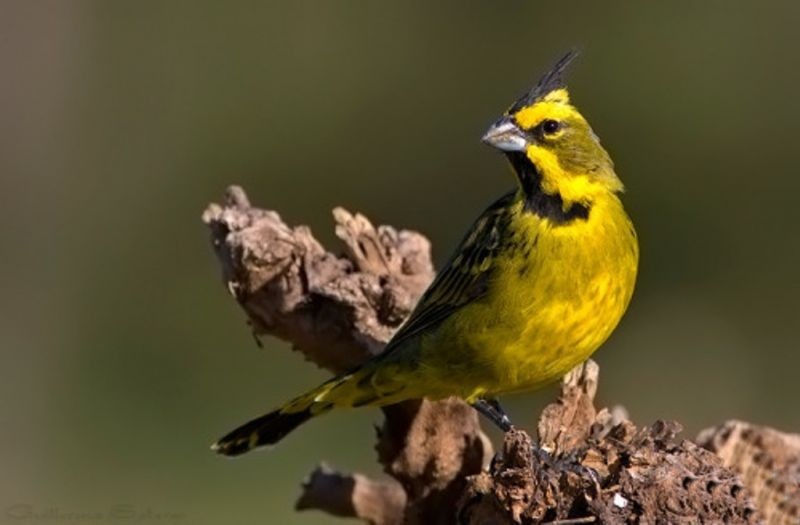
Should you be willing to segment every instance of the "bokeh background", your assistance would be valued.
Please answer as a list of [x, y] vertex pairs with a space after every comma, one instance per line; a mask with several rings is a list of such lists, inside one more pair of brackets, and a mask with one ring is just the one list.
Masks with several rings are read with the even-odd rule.
[[[194, 523], [335, 523], [331, 517], [291, 511], [301, 477], [322, 458], [337, 467], [376, 473], [371, 424], [381, 418], [376, 410], [355, 411], [313, 422], [274, 451], [226, 462], [206, 448], [222, 432], [326, 377], [276, 340], [256, 348], [239, 309], [227, 295], [199, 213], [231, 183], [243, 184], [256, 204], [278, 210], [292, 223], [309, 224], [327, 243], [332, 243], [330, 208], [340, 204], [381, 222], [418, 230], [430, 236], [440, 263], [481, 208], [514, 183], [500, 156], [478, 142], [485, 127], [570, 46], [584, 51], [570, 74], [571, 92], [612, 154], [628, 190], [625, 200], [642, 242], [641, 278], [628, 316], [600, 353], [602, 403], [624, 403], [637, 423], [675, 417], [692, 437], [700, 429], [734, 417], [800, 432], [797, 329], [800, 324], [800, 266], [798, 142], [800, 127], [798, 2], [446, 2], [118, 2], [77, 1], [3, 2], [0, 11], [0, 212], [2, 231], [0, 326], [0, 522], [51, 522], [68, 513], [73, 521], [122, 521]], [[552, 390], [508, 400], [508, 409], [522, 425], [533, 428], [538, 409], [554, 395]]]

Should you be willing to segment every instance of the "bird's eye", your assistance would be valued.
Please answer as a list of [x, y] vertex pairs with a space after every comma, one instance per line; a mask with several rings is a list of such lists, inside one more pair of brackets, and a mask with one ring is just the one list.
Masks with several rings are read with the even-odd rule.
[[545, 134], [551, 135], [559, 131], [561, 127], [559, 121], [549, 119], [542, 122], [542, 129]]

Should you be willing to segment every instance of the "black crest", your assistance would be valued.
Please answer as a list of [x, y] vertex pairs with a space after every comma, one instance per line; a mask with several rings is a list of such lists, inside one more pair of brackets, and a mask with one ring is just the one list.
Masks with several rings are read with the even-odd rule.
[[571, 50], [558, 61], [550, 71], [545, 74], [533, 88], [514, 103], [508, 111], [509, 114], [515, 113], [524, 107], [529, 106], [541, 97], [554, 90], [565, 87], [562, 75], [571, 62], [578, 56], [577, 50]]

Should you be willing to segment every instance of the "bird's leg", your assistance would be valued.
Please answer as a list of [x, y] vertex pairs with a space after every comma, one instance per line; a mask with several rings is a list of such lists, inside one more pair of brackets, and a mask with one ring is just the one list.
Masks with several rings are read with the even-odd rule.
[[[581, 464], [578, 459], [577, 451], [573, 451], [565, 456], [557, 456], [549, 452], [537, 444], [532, 444], [532, 450], [533, 454], [539, 464], [552, 470], [572, 473], [583, 479], [588, 479], [599, 494], [600, 484], [597, 473], [592, 469]], [[496, 399], [481, 399], [470, 403], [477, 411], [486, 417], [503, 432], [507, 432], [514, 428], [509, 418]], [[492, 461], [493, 466], [502, 460], [499, 452]]]
[[472, 405], [476, 410], [487, 418], [503, 432], [507, 432], [511, 430], [513, 426], [509, 418], [496, 399], [480, 399], [473, 402]]

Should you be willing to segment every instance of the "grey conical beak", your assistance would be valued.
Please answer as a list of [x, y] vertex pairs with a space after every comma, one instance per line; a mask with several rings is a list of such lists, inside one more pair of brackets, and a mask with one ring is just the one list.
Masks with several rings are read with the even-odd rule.
[[481, 140], [485, 143], [506, 152], [524, 151], [527, 144], [525, 133], [508, 117], [504, 117], [494, 123], [484, 135]]

